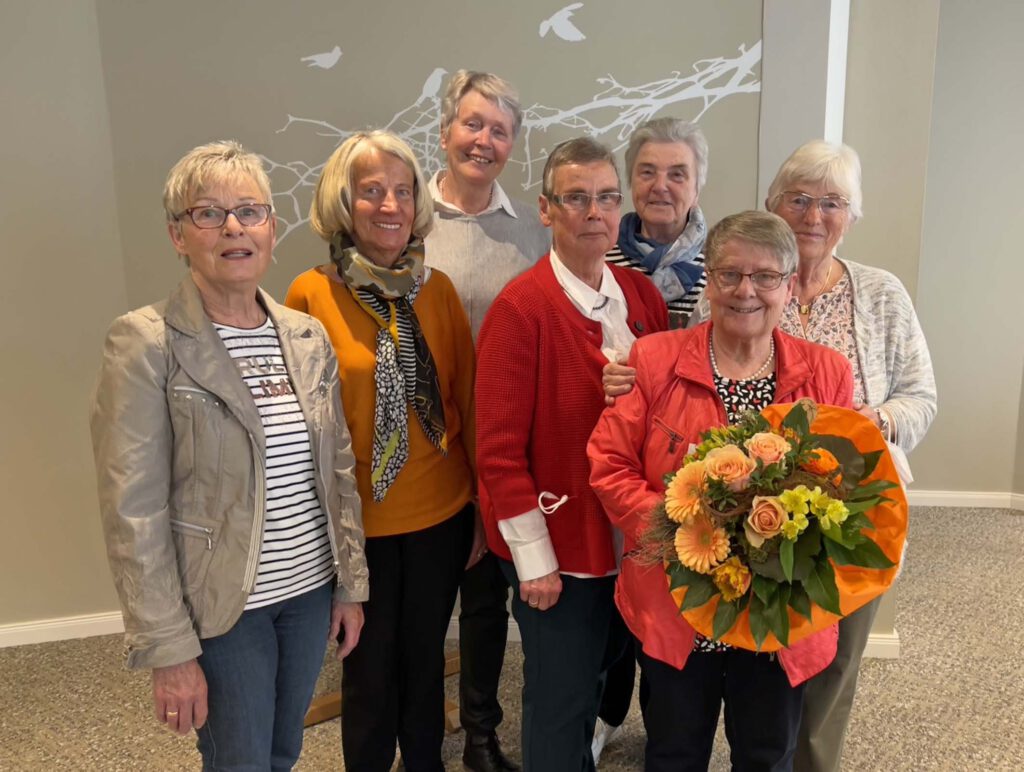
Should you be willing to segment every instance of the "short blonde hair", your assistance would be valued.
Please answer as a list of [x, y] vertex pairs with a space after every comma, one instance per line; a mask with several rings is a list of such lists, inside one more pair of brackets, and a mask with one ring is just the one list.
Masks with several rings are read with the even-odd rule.
[[230, 184], [242, 178], [250, 179], [256, 185], [264, 199], [261, 203], [272, 204], [271, 185], [260, 156], [247, 150], [235, 140], [223, 140], [209, 143], [193, 148], [172, 167], [165, 182], [163, 194], [163, 204], [168, 222], [175, 223], [182, 213], [199, 194], [221, 184]]
[[493, 73], [460, 69], [451, 77], [443, 98], [440, 122], [440, 134], [445, 137], [458, 113], [458, 108], [461, 101], [470, 91], [475, 91], [509, 114], [513, 121], [513, 138], [517, 137], [521, 128], [523, 116], [518, 94], [512, 85]]
[[706, 260], [705, 264], [706, 270], [713, 271], [721, 261], [723, 249], [729, 241], [739, 240], [755, 246], [767, 249], [778, 259], [781, 274], [790, 275], [796, 270], [799, 258], [797, 245], [793, 231], [783, 218], [771, 213], [751, 210], [727, 216], [720, 221], [709, 231], [705, 245]]
[[313, 230], [327, 242], [338, 232], [351, 236], [353, 232], [352, 201], [353, 176], [355, 163], [366, 153], [374, 149], [395, 156], [409, 167], [414, 176], [414, 218], [411, 235], [421, 239], [431, 230], [433, 223], [433, 204], [422, 170], [411, 148], [398, 136], [384, 129], [357, 133], [343, 142], [330, 156], [319, 178], [310, 211], [310, 223]]
[[783, 192], [797, 188], [802, 182], [823, 184], [847, 198], [850, 203], [849, 211], [852, 217], [851, 224], [862, 217], [861, 165], [858, 154], [848, 145], [817, 139], [803, 144], [783, 163], [770, 186], [767, 197], [768, 208], [774, 211]]

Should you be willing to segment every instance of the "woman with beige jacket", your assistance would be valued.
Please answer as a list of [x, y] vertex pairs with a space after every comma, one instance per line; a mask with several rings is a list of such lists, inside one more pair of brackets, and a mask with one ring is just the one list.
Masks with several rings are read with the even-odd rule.
[[172, 168], [163, 193], [170, 239], [190, 270], [168, 299], [115, 319], [108, 334], [91, 416], [101, 513], [109, 558], [124, 617], [129, 668], [151, 670], [156, 719], [181, 735], [195, 728], [205, 769], [291, 769], [301, 750], [303, 721], [329, 639], [345, 631], [337, 655], [344, 658], [358, 643], [368, 589], [359, 501], [355, 488], [349, 437], [339, 398], [337, 361], [323, 328], [315, 319], [277, 304], [257, 286], [271, 259], [275, 236], [269, 181], [258, 158], [232, 141], [196, 147]]

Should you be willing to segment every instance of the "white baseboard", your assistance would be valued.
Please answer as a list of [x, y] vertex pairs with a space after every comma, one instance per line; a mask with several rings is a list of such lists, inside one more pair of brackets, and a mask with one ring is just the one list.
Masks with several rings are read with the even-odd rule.
[[869, 658], [895, 659], [900, 657], [900, 640], [897, 630], [890, 633], [870, 633], [863, 656]]
[[97, 636], [124, 632], [123, 620], [120, 611], [34, 621], [0, 626], [0, 648]]
[[1024, 512], [1024, 494], [1005, 492], [919, 490], [911, 489], [908, 493], [908, 502], [914, 506], [1012, 509]]

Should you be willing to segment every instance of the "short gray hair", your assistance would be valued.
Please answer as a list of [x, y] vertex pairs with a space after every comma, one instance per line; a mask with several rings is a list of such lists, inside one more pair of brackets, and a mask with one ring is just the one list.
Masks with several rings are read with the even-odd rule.
[[458, 113], [458, 107], [464, 97], [471, 91], [475, 91], [511, 116], [513, 123], [513, 138], [517, 137], [522, 124], [523, 116], [518, 93], [507, 81], [492, 73], [460, 69], [451, 77], [443, 98], [441, 107], [440, 132], [442, 136], [446, 136]]
[[180, 215], [199, 194], [221, 184], [230, 184], [246, 177], [256, 185], [263, 199], [263, 203], [272, 204], [271, 184], [260, 156], [247, 150], [235, 140], [224, 140], [201, 145], [192, 149], [172, 167], [165, 182], [163, 193], [163, 204], [168, 222], [177, 222]]
[[783, 192], [794, 189], [801, 183], [821, 183], [850, 200], [849, 210], [854, 223], [862, 217], [861, 163], [855, 150], [843, 143], [832, 143], [819, 138], [802, 145], [784, 161], [769, 188], [767, 197], [768, 209], [775, 209]]
[[543, 172], [542, 194], [549, 199], [554, 194], [553, 185], [555, 172], [560, 166], [576, 164], [587, 164], [605, 162], [611, 166], [618, 181], [619, 175], [614, 155], [611, 150], [599, 142], [589, 137], [581, 137], [558, 144], [548, 157]]
[[708, 234], [705, 246], [706, 261], [705, 266], [708, 271], [714, 270], [720, 262], [725, 245], [731, 240], [740, 240], [752, 245], [768, 249], [777, 259], [782, 273], [789, 275], [796, 270], [799, 258], [795, 236], [789, 225], [780, 217], [771, 213], [750, 210], [728, 216], [719, 221]]
[[352, 204], [353, 174], [356, 161], [369, 151], [375, 149], [398, 158], [412, 171], [414, 182], [414, 218], [411, 235], [421, 239], [431, 230], [433, 223], [433, 203], [422, 171], [413, 151], [401, 138], [389, 131], [376, 130], [356, 133], [343, 142], [329, 158], [319, 178], [310, 211], [310, 223], [313, 230], [323, 239], [329, 241], [335, 233], [353, 234]]
[[704, 188], [707, 179], [708, 163], [708, 144], [698, 124], [671, 117], [664, 117], [650, 120], [642, 124], [631, 134], [625, 154], [625, 163], [627, 175], [627, 181], [631, 180], [637, 156], [641, 148], [649, 142], [668, 143], [685, 143], [692, 150], [695, 160], [698, 192]]

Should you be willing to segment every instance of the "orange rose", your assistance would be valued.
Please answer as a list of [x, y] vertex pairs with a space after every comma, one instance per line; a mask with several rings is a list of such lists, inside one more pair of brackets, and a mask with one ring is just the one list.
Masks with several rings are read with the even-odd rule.
[[828, 478], [835, 476], [834, 483], [839, 484], [842, 479], [841, 473], [836, 473], [840, 468], [839, 462], [831, 452], [822, 448], [818, 448], [813, 451], [813, 456], [800, 465], [802, 469], [810, 473], [822, 476]]
[[706, 477], [720, 479], [731, 491], [741, 491], [748, 485], [751, 473], [756, 469], [756, 462], [735, 445], [730, 444], [709, 451], [704, 460]]
[[750, 587], [752, 577], [748, 568], [743, 564], [739, 558], [734, 556], [730, 558], [712, 570], [711, 574], [714, 584], [721, 594], [724, 601], [731, 602], [744, 595]]
[[762, 546], [764, 542], [780, 533], [783, 524], [790, 518], [778, 498], [771, 496], [754, 496], [752, 503], [752, 508], [744, 523], [744, 531], [748, 540], [753, 547], [758, 548]]
[[743, 443], [752, 458], [761, 460], [765, 466], [780, 462], [792, 448], [791, 444], [777, 434], [766, 432], [761, 432], [755, 434]]
[[691, 461], [676, 473], [667, 487], [665, 498], [666, 513], [669, 519], [680, 524], [688, 522], [701, 510], [702, 503], [701, 494], [704, 486], [705, 476], [705, 465], [703, 461]]

